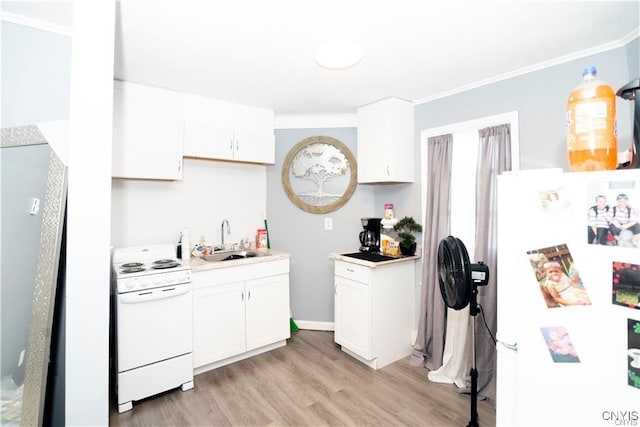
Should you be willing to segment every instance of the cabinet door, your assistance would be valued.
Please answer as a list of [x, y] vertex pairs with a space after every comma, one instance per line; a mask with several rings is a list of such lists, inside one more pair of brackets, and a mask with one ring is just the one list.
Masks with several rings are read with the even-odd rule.
[[265, 131], [242, 129], [237, 129], [235, 133], [235, 145], [234, 160], [238, 161], [265, 164], [273, 164], [275, 161], [275, 137], [272, 131]]
[[396, 98], [390, 98], [358, 109], [358, 148], [357, 152], [358, 164], [358, 183], [365, 183], [384, 182], [388, 183], [399, 182], [414, 182], [414, 108], [411, 102]]
[[114, 85], [112, 171], [112, 177], [129, 178], [175, 180], [182, 179], [183, 119], [183, 106], [180, 94], [165, 90], [131, 83], [116, 81]]
[[194, 289], [193, 320], [194, 345], [193, 352], [194, 367], [198, 367], [245, 352], [245, 305], [246, 295], [243, 282], [227, 284]]
[[275, 160], [275, 152], [274, 119], [273, 110], [248, 106], [243, 106], [237, 110], [235, 137], [236, 141], [234, 159], [239, 161], [268, 164], [274, 164]]
[[234, 129], [230, 127], [216, 126], [215, 124], [192, 121], [185, 121], [184, 152], [185, 157], [227, 160], [233, 160], [235, 147], [234, 133]]
[[267, 164], [273, 164], [275, 160], [273, 110], [270, 110], [190, 95], [186, 97], [185, 106], [185, 132], [184, 155], [188, 157], [214, 159]]
[[345, 347], [366, 359], [373, 359], [371, 341], [371, 313], [370, 290], [369, 286], [362, 283], [336, 276], [335, 279], [335, 342]]
[[247, 351], [291, 337], [290, 336], [289, 311], [289, 275], [285, 274], [247, 281], [246, 286], [247, 291], [246, 312], [246, 329]]

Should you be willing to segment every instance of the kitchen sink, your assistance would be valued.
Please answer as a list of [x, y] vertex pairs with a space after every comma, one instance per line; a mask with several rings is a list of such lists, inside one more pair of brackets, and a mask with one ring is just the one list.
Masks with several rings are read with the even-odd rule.
[[270, 255], [270, 252], [244, 251], [221, 251], [216, 253], [200, 256], [200, 258], [206, 261], [211, 262], [220, 262], [241, 259]]

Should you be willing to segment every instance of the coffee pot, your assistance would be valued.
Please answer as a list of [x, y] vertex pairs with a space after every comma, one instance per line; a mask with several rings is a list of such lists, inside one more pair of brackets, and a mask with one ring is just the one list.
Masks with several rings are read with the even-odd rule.
[[373, 231], [369, 230], [365, 230], [365, 231], [360, 232], [359, 237], [361, 246], [370, 246], [375, 245], [376, 239], [375, 234]]
[[359, 233], [360, 247], [360, 251], [378, 253], [380, 250], [380, 235], [382, 218], [361, 218], [361, 222], [364, 230]]

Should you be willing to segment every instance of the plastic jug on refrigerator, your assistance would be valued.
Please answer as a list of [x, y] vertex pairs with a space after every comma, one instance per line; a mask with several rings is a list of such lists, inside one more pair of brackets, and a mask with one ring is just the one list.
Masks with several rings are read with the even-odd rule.
[[612, 87], [596, 78], [597, 68], [593, 66], [583, 69], [583, 82], [570, 93], [567, 103], [567, 145], [569, 166], [572, 171], [582, 171], [613, 170], [617, 168], [618, 162], [616, 124], [616, 98]]

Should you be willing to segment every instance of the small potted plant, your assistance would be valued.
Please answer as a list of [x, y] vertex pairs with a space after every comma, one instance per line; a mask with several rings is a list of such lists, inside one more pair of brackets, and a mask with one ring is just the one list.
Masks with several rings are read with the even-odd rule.
[[401, 240], [399, 245], [401, 253], [406, 256], [411, 256], [415, 255], [416, 248], [417, 244], [415, 238], [414, 232], [422, 232], [422, 226], [415, 221], [412, 217], [405, 217], [401, 219], [394, 225], [394, 229]]

